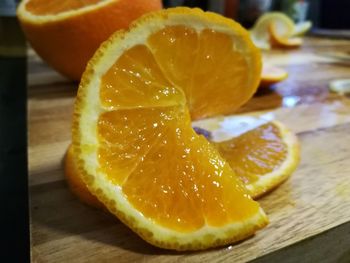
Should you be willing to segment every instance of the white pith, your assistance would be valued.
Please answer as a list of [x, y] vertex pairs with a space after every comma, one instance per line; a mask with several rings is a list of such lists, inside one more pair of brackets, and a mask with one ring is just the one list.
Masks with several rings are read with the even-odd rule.
[[29, 0], [22, 0], [18, 7], [17, 13], [21, 16], [22, 19], [32, 23], [37, 24], [53, 22], [64, 20], [70, 17], [81, 15], [106, 6], [113, 2], [116, 2], [120, 0], [105, 0], [101, 2], [94, 4], [88, 5], [84, 7], [78, 9], [61, 12], [56, 14], [46, 15], [36, 15], [32, 13], [26, 9], [26, 4], [31, 1]]

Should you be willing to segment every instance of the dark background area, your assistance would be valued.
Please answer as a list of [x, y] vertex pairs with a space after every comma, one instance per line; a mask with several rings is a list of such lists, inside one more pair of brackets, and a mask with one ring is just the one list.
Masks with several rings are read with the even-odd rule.
[[[350, 29], [350, 0], [304, 0], [309, 3], [309, 8], [307, 18], [311, 20], [316, 28], [330, 29]], [[197, 6], [205, 10], [209, 10], [218, 11], [225, 14], [226, 16], [234, 18], [247, 27], [251, 27], [254, 23], [257, 16], [248, 19], [241, 13], [247, 10], [242, 10], [242, 7], [252, 5], [255, 0], [163, 0], [164, 6], [167, 7], [182, 5], [193, 7]], [[282, 10], [286, 2], [290, 2], [292, 0], [272, 0], [270, 10], [278, 11]]]

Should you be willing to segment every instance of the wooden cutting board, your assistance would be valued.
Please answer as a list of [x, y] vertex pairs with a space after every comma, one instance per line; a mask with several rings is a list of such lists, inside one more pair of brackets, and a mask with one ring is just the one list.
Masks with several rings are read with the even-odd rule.
[[[285, 51], [275, 50], [265, 55], [265, 61], [284, 67], [289, 71], [289, 79], [272, 88], [258, 92], [240, 111], [240, 117], [260, 116], [281, 121], [297, 134], [301, 142], [302, 155], [300, 165], [291, 178], [274, 191], [259, 200], [270, 219], [269, 226], [258, 232], [255, 236], [237, 244], [202, 252], [180, 253], [155, 248], [142, 240], [114, 217], [80, 203], [69, 191], [64, 181], [62, 163], [66, 149], [70, 142], [70, 130], [73, 104], [78, 84], [70, 82], [57, 74], [40, 60], [33, 51], [29, 49], [28, 70], [28, 89], [29, 165], [32, 262], [132, 262], [136, 261], [167, 262], [246, 262], [254, 259], [258, 262], [329, 262], [350, 262], [350, 99], [344, 96], [329, 93], [328, 88], [329, 81], [340, 78], [350, 78], [350, 68], [348, 62], [328, 57], [323, 57], [322, 53], [334, 50], [348, 52], [350, 48], [350, 41], [308, 38], [301, 49]], [[197, 124], [203, 127], [210, 127], [212, 120], [205, 120]]]

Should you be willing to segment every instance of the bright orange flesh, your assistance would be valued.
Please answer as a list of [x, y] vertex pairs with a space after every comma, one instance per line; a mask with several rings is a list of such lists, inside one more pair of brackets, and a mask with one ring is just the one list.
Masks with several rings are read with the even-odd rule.
[[26, 6], [27, 10], [36, 15], [53, 15], [67, 11], [73, 10], [75, 9], [79, 9], [86, 6], [95, 4], [104, 1], [102, 0], [73, 0], [75, 1], [69, 0], [31, 0]]
[[277, 127], [271, 123], [267, 123], [238, 137], [216, 144], [219, 151], [222, 157], [227, 160], [231, 167], [241, 179], [241, 180], [247, 184], [253, 183], [259, 179], [259, 176], [263, 176], [279, 168], [286, 159], [287, 155], [287, 147], [283, 141], [280, 133]]
[[[244, 186], [238, 181], [225, 161], [217, 157], [217, 152], [203, 137], [196, 135], [190, 126], [190, 120], [189, 115], [184, 115], [176, 109], [151, 108], [146, 110], [128, 110], [127, 116], [135, 117], [134, 112], [140, 112], [141, 123], [132, 121], [127, 125], [119, 121], [124, 119], [118, 112], [111, 112], [107, 114], [111, 117], [102, 116], [99, 123], [100, 140], [103, 141], [107, 138], [113, 138], [114, 143], [109, 140], [101, 145], [99, 163], [115, 184], [122, 185], [123, 192], [135, 207], [146, 216], [154, 219], [161, 225], [184, 232], [196, 230], [202, 227], [206, 223], [212, 226], [221, 226], [233, 221], [242, 221], [258, 209], [257, 204], [252, 205], [250, 198], [246, 196]], [[123, 166], [118, 162], [124, 158], [125, 147], [133, 147], [129, 145], [139, 145], [139, 149], [134, 149], [135, 153], [127, 156], [129, 165], [123, 172], [118, 173]], [[107, 118], [115, 133], [103, 130]], [[226, 191], [222, 191], [222, 185], [231, 185], [232, 188], [225, 187]], [[113, 161], [117, 159], [118, 163], [114, 165]], [[135, 131], [130, 135], [130, 130]], [[206, 189], [205, 194], [201, 190]], [[123, 138], [126, 134], [128, 139]]]
[[[148, 46], [138, 45], [124, 52], [102, 78], [100, 89], [101, 104], [110, 111], [100, 115], [98, 122], [100, 169], [113, 183], [122, 187], [123, 192], [131, 204], [146, 217], [151, 218], [161, 225], [182, 232], [190, 232], [199, 229], [207, 224], [211, 226], [223, 226], [230, 223], [243, 221], [258, 211], [259, 207], [246, 193], [244, 186], [234, 174], [227, 163], [219, 156], [215, 148], [203, 137], [196, 134], [191, 127], [191, 120], [186, 103], [193, 118], [213, 115], [230, 110], [240, 104], [242, 99], [251, 94], [251, 89], [239, 89], [247, 93], [239, 95], [235, 85], [249, 85], [248, 73], [240, 65], [247, 63], [241, 54], [232, 49], [232, 40], [223, 34], [214, 31], [204, 30], [199, 34], [191, 28], [177, 26], [167, 28], [150, 36]], [[227, 95], [208, 107], [205, 104], [207, 100], [213, 101], [222, 91]], [[210, 81], [205, 77], [215, 68], [221, 68], [215, 72], [216, 78]], [[188, 56], [179, 55], [187, 48]]]
[[[225, 34], [209, 30], [204, 30], [199, 34], [193, 29], [183, 26], [170, 26], [165, 29], [151, 35], [148, 40], [148, 47], [141, 45], [132, 48], [123, 54], [103, 78], [104, 87], [101, 91], [101, 97], [107, 107], [137, 107], [174, 105], [180, 101], [186, 102], [182, 97], [184, 92], [192, 119], [196, 119], [232, 112], [246, 102], [252, 94], [251, 86], [253, 81], [245, 70], [248, 66], [245, 57], [237, 51], [232, 49], [233, 43], [231, 38]], [[112, 83], [114, 78], [120, 79], [119, 83]], [[227, 94], [216, 100], [217, 94]], [[251, 68], [258, 73], [259, 69]], [[208, 78], [209, 74], [216, 77]], [[118, 85], [117, 93], [115, 85]], [[184, 57], [182, 53], [188, 54]]]
[[[162, 68], [165, 75], [174, 86], [181, 87], [185, 93], [192, 119], [196, 119], [226, 113], [233, 112], [248, 100], [251, 96], [252, 79], [249, 79], [249, 75], [245, 70], [248, 66], [248, 62], [242, 53], [232, 48], [234, 44], [232, 40], [228, 35], [208, 29], [205, 29], [198, 34], [192, 28], [181, 26], [171, 26], [150, 36], [148, 40], [148, 44], [154, 55], [155, 59]], [[225, 92], [226, 96], [216, 100], [217, 94]], [[251, 71], [257, 71], [257, 69], [252, 67]], [[212, 78], [208, 78], [208, 76], [216, 76]], [[185, 51], [186, 56], [182, 55]]]

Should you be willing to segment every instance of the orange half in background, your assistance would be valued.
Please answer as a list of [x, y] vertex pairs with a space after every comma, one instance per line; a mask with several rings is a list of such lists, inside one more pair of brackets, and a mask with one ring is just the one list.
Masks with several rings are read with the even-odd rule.
[[73, 122], [73, 151], [84, 182], [91, 193], [125, 224], [147, 241], [159, 247], [180, 250], [196, 250], [219, 246], [244, 239], [266, 225], [268, 221], [261, 207], [249, 195], [243, 184], [214, 146], [192, 129], [191, 120], [228, 113], [245, 103], [255, 92], [259, 83], [261, 68], [261, 55], [250, 39], [247, 31], [234, 21], [213, 13], [187, 8], [173, 8], [148, 14], [134, 22], [128, 31], [118, 31], [102, 45], [90, 61], [81, 81], [76, 101]]
[[142, 15], [151, 11], [162, 9], [162, 0], [107, 0], [103, 1], [99, 0], [22, 0], [18, 8], [17, 15], [26, 37], [35, 51], [51, 66], [62, 74], [73, 80], [80, 80], [82, 74], [88, 61], [103, 41], [104, 41], [114, 32], [120, 29], [127, 28], [131, 22]]

